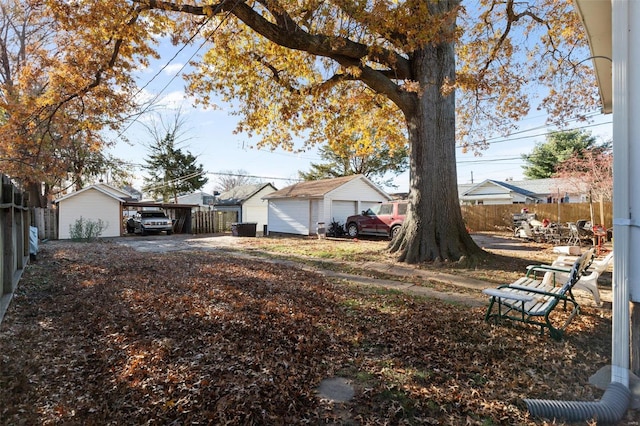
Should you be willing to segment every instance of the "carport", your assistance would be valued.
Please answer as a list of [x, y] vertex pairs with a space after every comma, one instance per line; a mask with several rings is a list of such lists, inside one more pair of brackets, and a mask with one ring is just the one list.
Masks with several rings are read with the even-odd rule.
[[199, 206], [195, 204], [158, 203], [156, 202], [123, 202], [123, 215], [127, 215], [128, 212], [141, 211], [147, 209], [159, 209], [164, 211], [171, 220], [172, 218], [174, 225], [174, 233], [179, 234], [192, 234], [192, 209]]

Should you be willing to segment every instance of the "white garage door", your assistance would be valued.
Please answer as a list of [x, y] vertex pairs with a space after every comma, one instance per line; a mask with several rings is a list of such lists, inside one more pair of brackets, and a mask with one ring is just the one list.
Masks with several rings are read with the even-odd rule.
[[268, 232], [288, 233], [302, 235], [309, 235], [310, 212], [309, 201], [305, 200], [275, 199], [277, 200], [269, 200], [268, 222], [267, 226]]
[[331, 213], [332, 217], [328, 218], [330, 222], [331, 221], [337, 221], [341, 224], [344, 225], [347, 217], [356, 214], [357, 202], [355, 201], [346, 201], [334, 200], [332, 203]]

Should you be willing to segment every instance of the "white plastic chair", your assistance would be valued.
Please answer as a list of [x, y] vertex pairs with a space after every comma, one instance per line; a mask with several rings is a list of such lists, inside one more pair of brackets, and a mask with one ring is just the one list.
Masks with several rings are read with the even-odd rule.
[[[603, 259], [594, 259], [586, 274], [575, 284], [574, 289], [582, 289], [588, 291], [592, 294], [597, 305], [601, 305], [600, 293], [597, 285], [597, 281], [600, 275], [606, 271], [613, 258], [613, 251], [610, 251]], [[550, 266], [562, 268], [570, 268], [576, 258], [575, 256], [570, 256], [560, 255]], [[543, 279], [543, 285], [553, 286], [553, 273], [546, 273]], [[569, 276], [566, 274], [556, 273], [555, 280], [562, 282]]]

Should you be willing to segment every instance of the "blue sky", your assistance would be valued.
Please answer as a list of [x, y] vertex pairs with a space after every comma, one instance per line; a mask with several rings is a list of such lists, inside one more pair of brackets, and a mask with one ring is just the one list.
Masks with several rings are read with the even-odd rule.
[[[229, 105], [219, 103], [216, 110], [193, 107], [193, 99], [186, 99], [184, 92], [184, 83], [180, 73], [183, 67], [196, 52], [197, 46], [188, 47], [179, 52], [179, 48], [166, 43], [161, 48], [162, 59], [151, 63], [151, 67], [139, 71], [138, 76], [139, 87], [145, 87], [139, 95], [146, 99], [157, 98], [157, 109], [169, 121], [180, 107], [185, 132], [181, 148], [195, 155], [208, 173], [209, 181], [202, 190], [209, 192], [213, 191], [217, 177], [216, 173], [241, 170], [266, 182], [271, 182], [278, 188], [282, 188], [294, 182], [300, 170], [309, 171], [311, 163], [321, 161], [315, 150], [297, 155], [280, 149], [273, 151], [250, 148], [256, 143], [245, 134], [233, 134], [238, 117], [233, 116]], [[457, 152], [458, 183], [478, 183], [486, 179], [504, 180], [508, 179], [523, 180], [521, 155], [530, 153], [536, 144], [544, 142], [546, 133], [556, 130], [545, 126], [545, 116], [537, 112], [520, 122], [520, 130], [509, 137], [497, 136], [490, 141], [490, 148], [478, 156], [471, 152], [467, 153]], [[131, 143], [118, 142], [110, 152], [117, 157], [133, 164], [141, 165], [148, 154], [147, 145], [154, 141], [143, 125], [151, 119], [151, 114], [146, 114], [130, 125], [124, 133]], [[595, 113], [590, 123], [574, 122], [570, 128], [583, 128], [589, 131], [601, 141], [612, 139], [611, 116]], [[409, 187], [409, 175], [407, 171], [394, 180], [398, 188], [383, 188], [389, 192], [407, 192]], [[144, 170], [137, 166], [135, 186], [141, 188]]]

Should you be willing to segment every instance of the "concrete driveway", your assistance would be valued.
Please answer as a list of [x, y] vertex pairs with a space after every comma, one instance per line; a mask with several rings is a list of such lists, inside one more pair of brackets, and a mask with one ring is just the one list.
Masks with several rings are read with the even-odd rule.
[[190, 250], [218, 250], [231, 248], [239, 245], [240, 241], [246, 237], [235, 237], [230, 235], [198, 236], [181, 234], [167, 235], [161, 234], [159, 235], [150, 235], [146, 236], [132, 235], [123, 236], [114, 240], [117, 243], [135, 249], [136, 251], [157, 253]]

